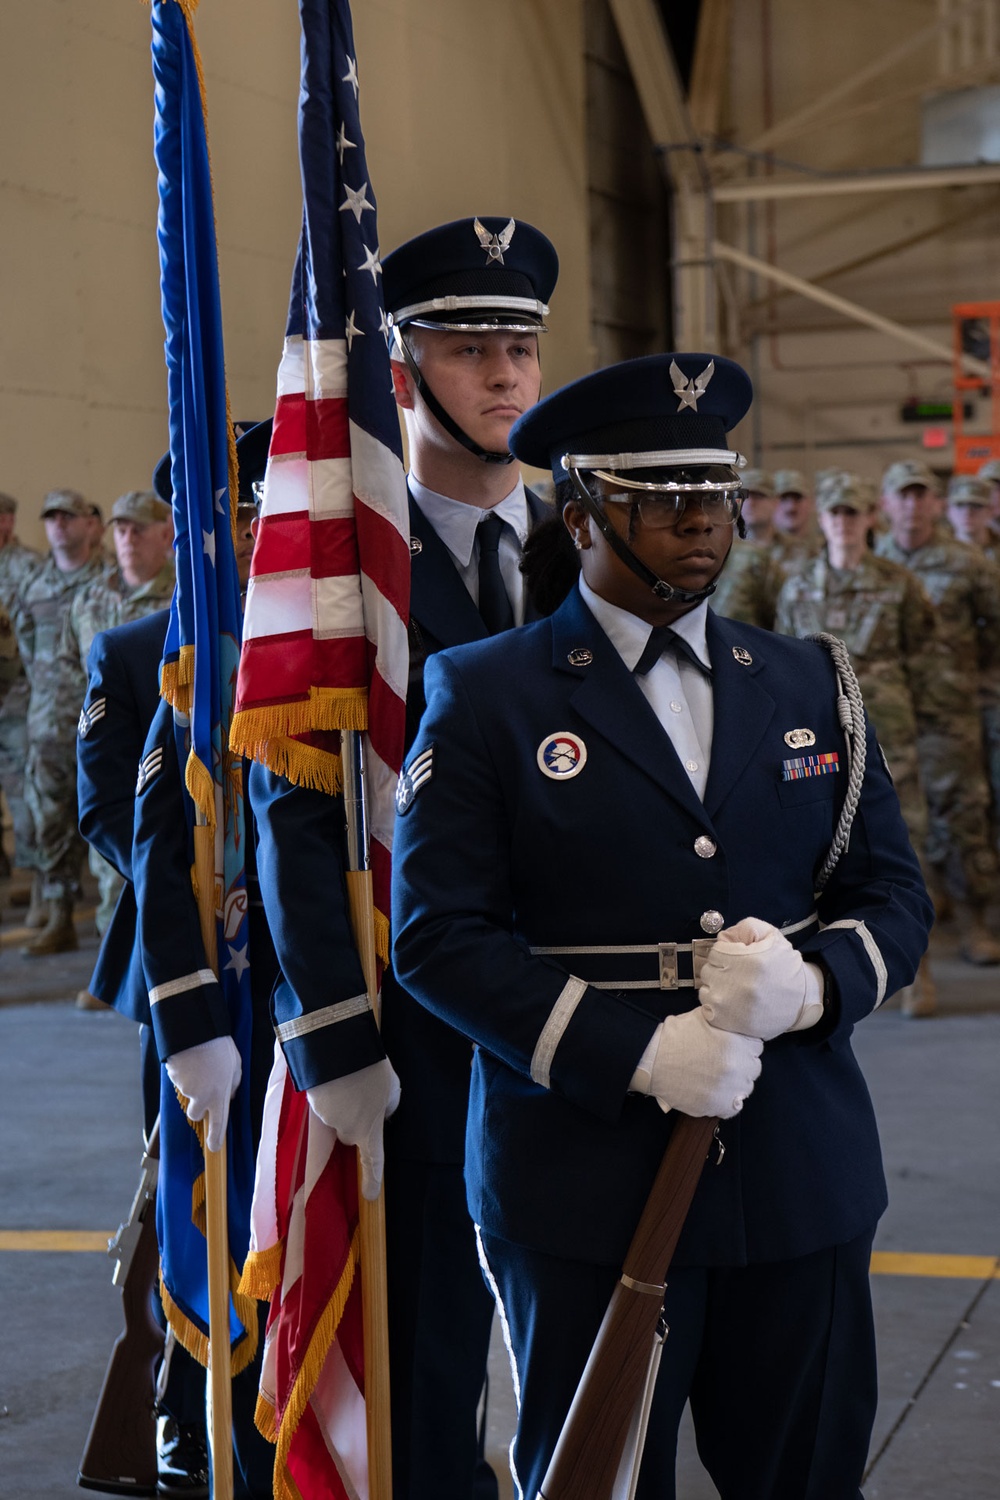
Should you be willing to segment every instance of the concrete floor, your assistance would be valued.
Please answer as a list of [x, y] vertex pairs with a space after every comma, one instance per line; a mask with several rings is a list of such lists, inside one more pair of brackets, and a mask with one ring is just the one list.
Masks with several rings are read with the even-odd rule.
[[[120, 1300], [100, 1245], [127, 1210], [135, 1186], [139, 1155], [138, 1045], [134, 1027], [114, 1014], [77, 1011], [72, 998], [86, 983], [97, 947], [85, 909], [80, 915], [81, 952], [49, 959], [23, 960], [18, 953], [20, 914], [7, 905], [8, 886], [0, 885], [0, 1382], [0, 1500], [63, 1500], [77, 1494], [75, 1475], [109, 1353], [120, 1326]], [[932, 1021], [908, 1021], [887, 1009], [858, 1030], [857, 1048], [871, 1085], [881, 1124], [892, 1201], [876, 1242], [877, 1252], [983, 1258], [930, 1267], [917, 1264], [923, 1274], [874, 1274], [873, 1283], [880, 1349], [881, 1401], [864, 1495], [870, 1500], [994, 1500], [1000, 1490], [1000, 1190], [996, 1143], [1000, 1135], [1000, 970], [974, 970], [956, 960], [946, 930], [934, 938], [942, 1010]], [[489, 1444], [506, 1500], [513, 1494], [504, 1463], [515, 1416], [505, 1355], [497, 1342], [492, 1363]], [[49, 1229], [90, 1232], [93, 1248], [64, 1252], [19, 1249], [18, 1232]], [[718, 1500], [685, 1431], [679, 1468], [679, 1500]]]

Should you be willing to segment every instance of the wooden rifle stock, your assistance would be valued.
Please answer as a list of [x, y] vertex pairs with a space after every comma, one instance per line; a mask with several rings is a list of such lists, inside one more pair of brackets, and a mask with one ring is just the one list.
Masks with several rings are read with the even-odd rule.
[[158, 1123], [145, 1154], [142, 1174], [129, 1218], [109, 1247], [109, 1253], [122, 1255], [114, 1277], [121, 1287], [125, 1326], [114, 1343], [77, 1476], [79, 1487], [114, 1494], [155, 1495], [157, 1491], [156, 1425], [154, 1410], [155, 1369], [163, 1349], [164, 1333], [152, 1313], [151, 1297], [159, 1275], [159, 1251], [156, 1231], [155, 1162], [158, 1156]]
[[625, 1448], [646, 1381], [662, 1305], [662, 1287], [718, 1122], [715, 1118], [695, 1118], [679, 1115], [628, 1251], [620, 1280], [616, 1285], [539, 1492], [539, 1500], [611, 1500]]

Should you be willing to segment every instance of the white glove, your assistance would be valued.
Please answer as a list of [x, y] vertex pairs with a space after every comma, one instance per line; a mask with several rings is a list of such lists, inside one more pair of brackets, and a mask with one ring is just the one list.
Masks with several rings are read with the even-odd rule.
[[758, 1036], [767, 1041], [786, 1032], [804, 1030], [816, 1024], [823, 1015], [823, 972], [817, 964], [807, 963], [775, 926], [756, 918], [746, 918], [720, 933], [701, 969], [698, 986], [699, 999], [710, 1025], [726, 1031]]
[[384, 1166], [382, 1131], [383, 1121], [395, 1111], [400, 1099], [399, 1080], [387, 1058], [374, 1064], [307, 1090], [309, 1104], [319, 1118], [334, 1131], [343, 1144], [357, 1146], [362, 1168], [362, 1193], [367, 1200], [378, 1198]]
[[231, 1036], [218, 1037], [175, 1053], [166, 1059], [165, 1066], [171, 1083], [187, 1100], [186, 1113], [189, 1120], [198, 1122], [208, 1117], [205, 1140], [207, 1150], [218, 1151], [223, 1143], [227, 1127], [230, 1101], [240, 1082], [242, 1070], [241, 1057]]
[[677, 1016], [669, 1016], [658, 1026], [631, 1080], [632, 1091], [654, 1095], [664, 1113], [673, 1107], [690, 1116], [731, 1118], [740, 1111], [761, 1071], [762, 1040], [711, 1028], [701, 1006]]

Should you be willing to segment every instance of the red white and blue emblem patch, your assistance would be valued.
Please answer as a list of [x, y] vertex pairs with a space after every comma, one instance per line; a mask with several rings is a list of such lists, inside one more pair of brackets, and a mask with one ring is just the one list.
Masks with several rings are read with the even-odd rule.
[[544, 738], [537, 750], [537, 763], [543, 774], [552, 779], [559, 780], [571, 779], [580, 773], [586, 764], [587, 752], [584, 742], [576, 735], [569, 732], [554, 732]]

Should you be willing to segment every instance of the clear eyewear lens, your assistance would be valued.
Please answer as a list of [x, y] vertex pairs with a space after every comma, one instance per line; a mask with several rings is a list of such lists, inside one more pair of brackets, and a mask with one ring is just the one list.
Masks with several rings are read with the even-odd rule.
[[700, 510], [708, 520], [715, 524], [732, 524], [736, 519], [740, 511], [741, 493], [712, 492], [707, 494], [694, 494], [690, 493], [643, 495], [635, 500], [639, 519], [646, 528], [652, 530], [676, 528], [689, 508]]

